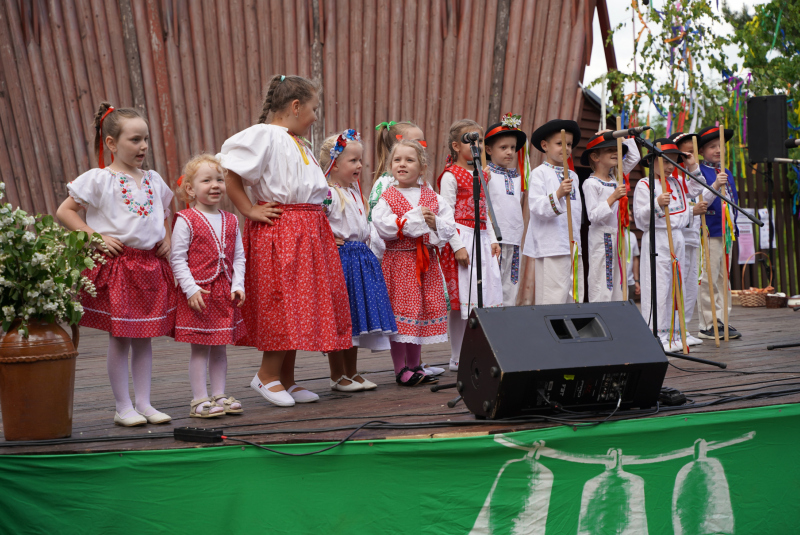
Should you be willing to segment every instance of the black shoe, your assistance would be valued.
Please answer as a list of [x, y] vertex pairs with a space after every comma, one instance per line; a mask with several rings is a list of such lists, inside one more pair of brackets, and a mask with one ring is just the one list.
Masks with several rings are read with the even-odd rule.
[[704, 330], [700, 330], [698, 334], [698, 337], [702, 339], [713, 340], [715, 340], [715, 337], [713, 328], [709, 328], [711, 329]]
[[[729, 339], [736, 339], [741, 338], [741, 334], [731, 325], [729, 323], [728, 327], [729, 331]], [[718, 320], [718, 326], [721, 338], [724, 336], [724, 329], [725, 327], [722, 321]]]
[[424, 369], [420, 366], [418, 366], [411, 370], [412, 371], [423, 375], [423, 379], [421, 380], [419, 384], [427, 385], [430, 384], [435, 384], [439, 382], [439, 379], [431, 375], [424, 374]]
[[418, 385], [424, 379], [425, 375], [415, 372], [405, 381], [401, 379], [404, 373], [408, 371], [414, 371], [405, 366], [396, 376], [396, 382], [401, 386], [406, 386], [410, 387]]

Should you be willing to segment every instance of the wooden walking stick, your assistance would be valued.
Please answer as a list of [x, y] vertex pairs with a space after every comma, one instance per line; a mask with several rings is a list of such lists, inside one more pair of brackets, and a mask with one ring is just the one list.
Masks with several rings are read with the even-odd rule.
[[[727, 230], [726, 225], [722, 225], [723, 259], [723, 280], [724, 284], [723, 295], [723, 311], [724, 333], [724, 340], [729, 342], [729, 330], [728, 295], [730, 286], [729, 281], [728, 267], [727, 244], [725, 236]], [[725, 147], [724, 126], [716, 122], [719, 129], [720, 149], [720, 168], [722, 173], [726, 174], [726, 184], [727, 182], [727, 171], [725, 165]], [[727, 215], [726, 203], [720, 199], [720, 205], [722, 209], [722, 217], [726, 219]], [[727, 187], [723, 186], [721, 191], [727, 197]]]
[[[674, 247], [672, 233], [672, 228], [670, 218], [669, 204], [664, 208], [670, 254], [670, 262], [675, 263]], [[681, 331], [682, 350], [684, 354], [688, 354], [688, 347], [686, 343], [685, 322], [685, 312], [682, 306], [678, 306], [679, 312], [679, 316], [681, 323]], [[664, 171], [663, 158], [659, 157], [658, 159], [659, 173], [662, 190], [662, 194], [667, 192], [667, 180]], [[675, 292], [675, 270], [673, 270], [673, 281], [672, 281], [673, 295]], [[670, 313], [672, 314], [671, 322], [674, 322], [674, 313]], [[660, 151], [661, 147], [660, 142], [657, 146]], [[656, 306], [656, 303], [652, 303], [651, 306]], [[673, 341], [670, 338], [670, 343]]]
[[[573, 298], [575, 303], [579, 302], [579, 297], [576, 290], [575, 292], [577, 271], [574, 267], [575, 262], [573, 248], [573, 226], [571, 202], [571, 191], [566, 197], [566, 201], [568, 224], [568, 232], [571, 268], [573, 281]], [[571, 177], [568, 161], [566, 134], [565, 129], [561, 129], [562, 151], [562, 162], [564, 178]], [[572, 187], [574, 192], [574, 184]], [[579, 281], [577, 285], [579, 289]]]
[[[711, 279], [710, 260], [710, 256], [708, 236], [708, 228], [706, 222], [706, 217], [704, 213], [701, 216], [701, 242], [706, 269], [706, 276], [708, 281], [713, 327], [715, 338], [715, 346], [720, 348], [720, 339], [716, 313], [715, 297], [713, 283]], [[692, 138], [695, 161], [699, 162], [699, 154], [696, 135]], [[699, 197], [701, 204], [703, 201], [703, 196], [701, 193]]]
[[[622, 282], [623, 297], [623, 301], [628, 301], [627, 262], [628, 245], [625, 234], [625, 230], [620, 227], [618, 233], [618, 240], [622, 239], [622, 244], [618, 243], [618, 251], [622, 250], [624, 254], [621, 255], [621, 269], [620, 278]], [[617, 138], [617, 151], [618, 155], [617, 176], [617, 181], [620, 186], [624, 184], [623, 167], [623, 142], [622, 138]], [[617, 115], [617, 130], [622, 130], [621, 117]], [[618, 227], [621, 223], [623, 215], [618, 212]], [[618, 204], [618, 210], [622, 207]]]

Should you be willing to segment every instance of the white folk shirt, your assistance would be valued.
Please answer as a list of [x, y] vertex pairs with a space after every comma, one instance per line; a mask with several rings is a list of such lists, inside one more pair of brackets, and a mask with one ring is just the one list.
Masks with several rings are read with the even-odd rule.
[[490, 163], [491, 179], [487, 185], [502, 239], [499, 243], [520, 246], [523, 237], [524, 225], [521, 201], [522, 197], [521, 185], [523, 180], [516, 169], [505, 169]]
[[324, 175], [312, 153], [293, 137], [286, 128], [277, 125], [257, 124], [236, 134], [224, 142], [218, 157], [222, 163], [223, 167], [241, 176], [244, 184], [250, 188], [255, 201], [274, 202], [285, 204], [321, 204], [326, 199], [329, 187]]
[[[431, 246], [438, 246], [443, 247], [455, 234], [455, 228], [454, 213], [441, 196], [437, 194], [437, 199], [439, 206], [439, 212], [436, 217], [436, 231], [432, 230], [425, 221], [418, 203], [421, 197], [421, 190], [418, 186], [413, 188], [397, 188], [413, 209], [402, 216], [406, 221], [402, 229], [403, 235], [410, 238], [416, 238], [428, 233]], [[397, 217], [389, 206], [385, 199], [381, 198], [375, 206], [372, 213], [372, 222], [379, 236], [386, 241], [398, 240], [397, 234], [398, 230]]]
[[[532, 171], [529, 183], [528, 201], [530, 216], [523, 254], [530, 257], [539, 258], [571, 254], [569, 241], [566, 201], [566, 197], [557, 198], [556, 191], [560, 185], [563, 168], [551, 165], [545, 162]], [[578, 186], [579, 179], [575, 171], [569, 171], [573, 182], [573, 189], [570, 196], [573, 225], [573, 239], [577, 244], [580, 255], [580, 237], [582, 204]]]
[[[672, 191], [669, 204], [671, 225], [674, 231], [688, 227], [692, 220], [692, 210], [685, 192], [680, 181], [674, 177], [670, 176], [667, 181]], [[634, 217], [637, 228], [645, 231], [649, 229], [650, 219], [650, 202], [649, 179], [639, 179], [634, 192]], [[656, 211], [655, 224], [656, 229], [666, 229], [666, 223], [665, 212], [656, 201], [655, 206]], [[690, 197], [696, 197], [703, 191], [704, 187], [692, 180], [687, 186]], [[660, 178], [655, 181], [655, 197], [661, 195], [662, 191]], [[701, 174], [700, 179], [704, 180]]]
[[[170, 262], [174, 275], [186, 297], [189, 298], [202, 288], [196, 283], [188, 265], [188, 251], [191, 245], [191, 231], [183, 217], [178, 217], [173, 228]], [[244, 291], [245, 257], [242, 242], [241, 233], [237, 226], [233, 265], [233, 274], [231, 282], [231, 293], [239, 290]], [[218, 239], [222, 240], [222, 218], [220, 213], [211, 214], [196, 210], [207, 219]]]
[[[445, 172], [442, 176], [440, 184], [440, 195], [448, 207], [450, 212], [454, 217], [458, 186], [456, 177], [450, 172]], [[483, 232], [487, 232], [490, 238], [490, 243], [497, 243], [496, 236], [488, 212], [488, 204], [487, 206], [487, 212], [486, 231], [482, 231], [482, 239], [486, 238]], [[449, 242], [454, 253], [465, 247], [457, 231], [449, 241]]]
[[[591, 225], [590, 229], [600, 230], [615, 233], [618, 227], [618, 219], [619, 203], [615, 202], [609, 207], [608, 199], [618, 186], [616, 179], [616, 168], [614, 168], [608, 179], [602, 179], [592, 174], [582, 185], [584, 203], [586, 204], [587, 215]], [[623, 174], [628, 174], [640, 160], [640, 154], [636, 142], [632, 139], [627, 139], [623, 142], [629, 149], [623, 160]]]
[[328, 198], [324, 203], [325, 211], [333, 233], [337, 237], [347, 241], [359, 241], [367, 244], [370, 237], [372, 225], [367, 220], [366, 210], [361, 199], [360, 191], [355, 186], [341, 187], [333, 185], [329, 188]]
[[174, 194], [156, 171], [143, 171], [141, 186], [137, 186], [133, 178], [125, 174], [107, 167], [103, 169], [94, 168], [81, 175], [67, 185], [69, 195], [80, 205], [86, 209], [86, 222], [95, 232], [118, 239], [126, 246], [142, 250], [151, 250], [166, 236], [164, 220], [170, 216], [169, 207]]
[[[682, 229], [686, 246], [695, 247], [700, 247], [701, 241], [700, 237], [701, 219], [701, 215], [692, 215], [689, 225]], [[689, 209], [693, 210], [694, 206], [699, 202], [699, 197], [693, 197], [688, 199], [689, 205]], [[684, 177], [683, 182], [687, 183], [692, 180], [691, 178], [687, 180]]]

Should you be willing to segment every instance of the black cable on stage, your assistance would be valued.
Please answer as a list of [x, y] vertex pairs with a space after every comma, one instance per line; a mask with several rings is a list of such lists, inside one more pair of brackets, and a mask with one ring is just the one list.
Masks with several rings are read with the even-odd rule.
[[674, 368], [687, 373], [722, 373], [748, 375], [769, 374], [788, 374], [788, 373], [800, 375], [800, 370], [778, 371], [772, 370], [752, 372], [754, 371], [749, 371], [729, 369], [721, 370], [723, 369], [688, 369], [682, 368], [674, 364], [671, 361], [667, 363]]
[[383, 421], [373, 420], [360, 425], [347, 436], [338, 442], [323, 449], [304, 453], [293, 453], [285, 452], [273, 449], [245, 440], [229, 436], [223, 436], [223, 440], [231, 440], [243, 443], [274, 453], [287, 456], [298, 457], [314, 455], [328, 451], [340, 446], [349, 440], [359, 431], [373, 423], [388, 423]]

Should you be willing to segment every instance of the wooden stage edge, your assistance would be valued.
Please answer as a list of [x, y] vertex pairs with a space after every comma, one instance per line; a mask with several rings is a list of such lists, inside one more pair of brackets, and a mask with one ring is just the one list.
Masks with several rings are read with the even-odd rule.
[[[544, 422], [517, 424], [499, 421], [479, 422], [460, 404], [451, 410], [445, 403], [457, 395], [454, 389], [434, 393], [427, 387], [404, 388], [396, 385], [388, 352], [371, 353], [363, 350], [359, 356], [359, 369], [380, 387], [375, 391], [349, 394], [330, 391], [327, 360], [321, 353], [300, 352], [297, 361], [298, 382], [321, 395], [319, 402], [287, 408], [272, 407], [248, 386], [258, 367], [261, 355], [252, 348], [228, 347], [228, 392], [243, 402], [245, 414], [206, 420], [189, 417], [190, 388], [188, 378], [189, 346], [164, 337], [153, 340], [154, 360], [151, 398], [154, 406], [174, 417], [170, 424], [125, 428], [113, 425], [114, 404], [106, 369], [107, 333], [90, 329], [82, 329], [76, 375], [72, 438], [89, 441], [31, 446], [16, 446], [0, 437], [0, 454], [52, 454], [147, 450], [219, 446], [215, 444], [201, 445], [173, 440], [172, 428], [185, 426], [224, 428], [226, 433], [258, 443], [269, 444], [303, 443], [341, 440], [351, 432], [353, 427], [375, 419], [393, 423], [436, 423], [433, 427], [394, 429], [363, 429], [356, 434], [354, 440], [370, 440], [470, 436], [548, 427], [556, 424]], [[693, 413], [800, 402], [800, 348], [767, 351], [766, 345], [800, 341], [800, 314], [788, 309], [742, 308], [734, 306], [730, 322], [743, 334], [741, 339], [723, 343], [717, 350], [712, 339], [692, 349], [692, 355], [728, 363], [726, 372], [713, 367], [672, 359], [664, 385], [679, 389], [697, 404], [729, 396], [748, 396], [760, 393], [795, 390], [786, 396], [743, 399], [704, 407], [687, 405], [665, 414]], [[423, 347], [423, 360], [430, 364], [445, 366], [449, 359], [449, 343]], [[456, 373], [448, 371], [439, 379], [443, 383], [454, 383]], [[168, 438], [142, 439], [155, 434], [170, 434]], [[692, 320], [690, 331], [696, 334], [696, 320]], [[447, 421], [458, 426], [448, 428]], [[224, 445], [238, 444], [227, 440]]]

